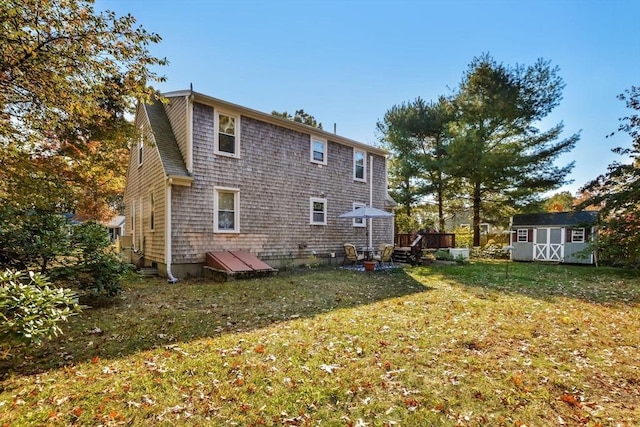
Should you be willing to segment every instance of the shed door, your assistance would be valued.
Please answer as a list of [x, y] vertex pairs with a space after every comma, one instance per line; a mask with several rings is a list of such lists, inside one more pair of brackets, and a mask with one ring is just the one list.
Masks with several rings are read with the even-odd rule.
[[563, 234], [561, 228], [537, 228], [534, 238], [534, 260], [545, 261], [556, 261], [561, 262], [563, 259]]

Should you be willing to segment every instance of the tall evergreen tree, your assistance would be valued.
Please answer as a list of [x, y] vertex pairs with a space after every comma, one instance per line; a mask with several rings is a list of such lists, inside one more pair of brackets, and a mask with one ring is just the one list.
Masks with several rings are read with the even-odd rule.
[[393, 178], [390, 182], [399, 202], [404, 206], [409, 215], [414, 204], [425, 196], [430, 195], [435, 199], [438, 210], [438, 221], [440, 230], [444, 232], [444, 212], [447, 192], [451, 185], [451, 181], [446, 172], [447, 162], [448, 126], [454, 117], [450, 102], [442, 96], [437, 102], [428, 103], [419, 97], [413, 101], [394, 106], [387, 111], [383, 120], [378, 122], [377, 127], [387, 148], [394, 154], [390, 169], [390, 173]]
[[578, 134], [559, 140], [563, 127], [561, 123], [543, 132], [535, 126], [559, 104], [564, 85], [556, 67], [551, 67], [548, 61], [539, 60], [532, 66], [517, 66], [512, 68], [497, 63], [488, 53], [474, 59], [465, 73], [454, 101], [457, 118], [451, 127], [452, 139], [448, 149], [450, 174], [467, 181], [470, 191], [469, 196], [473, 210], [474, 247], [480, 245], [480, 224], [482, 220], [483, 204], [493, 194], [493, 209], [523, 205], [538, 197], [540, 193], [556, 188], [566, 182], [566, 177], [573, 167], [573, 163], [560, 167], [553, 165], [559, 154], [572, 150], [579, 138]]

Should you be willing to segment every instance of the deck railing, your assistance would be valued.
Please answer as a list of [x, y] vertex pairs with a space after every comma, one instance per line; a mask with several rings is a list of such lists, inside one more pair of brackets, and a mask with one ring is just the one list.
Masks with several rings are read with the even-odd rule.
[[[455, 247], [455, 234], [451, 233], [431, 233], [419, 232], [417, 233], [400, 233], [396, 235], [395, 243], [396, 247], [413, 247], [420, 244], [420, 249], [436, 249], [451, 248]], [[422, 238], [416, 242], [417, 236], [422, 236]]]

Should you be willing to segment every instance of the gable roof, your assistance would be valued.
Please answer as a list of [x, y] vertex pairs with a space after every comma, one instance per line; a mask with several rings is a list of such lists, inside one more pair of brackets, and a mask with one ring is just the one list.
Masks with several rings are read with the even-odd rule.
[[546, 213], [524, 214], [518, 214], [513, 216], [512, 221], [512, 226], [565, 226], [592, 225], [597, 222], [598, 215], [598, 211], [572, 211], [568, 212]]
[[184, 160], [180, 151], [174, 134], [164, 107], [161, 101], [154, 99], [151, 104], [142, 104], [145, 110], [150, 123], [151, 128], [159, 154], [166, 177], [179, 178], [192, 178], [186, 167]]
[[389, 151], [366, 144], [317, 128], [301, 123], [269, 114], [216, 98], [197, 92], [190, 90], [175, 91], [163, 93], [162, 96], [169, 98], [183, 96], [192, 96], [194, 101], [208, 105], [238, 112], [242, 115], [279, 126], [295, 130], [304, 133], [310, 134], [348, 146], [361, 149], [370, 153], [385, 157], [389, 157]]

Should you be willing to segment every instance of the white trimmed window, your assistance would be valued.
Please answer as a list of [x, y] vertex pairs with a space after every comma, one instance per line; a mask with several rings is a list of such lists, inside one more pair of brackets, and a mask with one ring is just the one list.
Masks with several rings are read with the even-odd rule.
[[327, 200], [323, 198], [310, 198], [310, 225], [326, 225], [327, 213]]
[[149, 227], [151, 231], [155, 230], [155, 203], [154, 196], [153, 192], [150, 192], [149, 199], [149, 206], [150, 212]]
[[571, 232], [571, 242], [574, 243], [584, 243], [585, 241], [585, 229], [583, 228], [578, 228], [576, 229], [572, 229]]
[[310, 140], [310, 161], [313, 163], [325, 165], [327, 164], [327, 141], [328, 140], [311, 135]]
[[220, 155], [239, 158], [240, 150], [240, 130], [240, 120], [239, 116], [230, 114], [216, 110], [214, 116], [214, 153]]
[[487, 223], [481, 223], [480, 226], [480, 232], [483, 234], [487, 234], [489, 231], [489, 224]]
[[518, 229], [517, 232], [517, 242], [528, 242], [528, 229]]
[[470, 230], [471, 227], [470, 224], [466, 223], [461, 223], [460, 226], [460, 228], [466, 230]]
[[[365, 227], [366, 223], [364, 219], [362, 218], [353, 218], [353, 226], [356, 227]], [[362, 207], [366, 207], [366, 204], [362, 203], [354, 202], [353, 205], [353, 209], [359, 208]]]
[[239, 218], [239, 204], [240, 192], [238, 188], [214, 187], [214, 232], [219, 233], [239, 233], [240, 229]]
[[357, 181], [361, 181], [366, 182], [366, 153], [365, 151], [354, 148], [353, 153], [353, 179]]
[[143, 155], [144, 141], [142, 133], [138, 139], [137, 149], [138, 151], [138, 164], [139, 166], [143, 164]]

